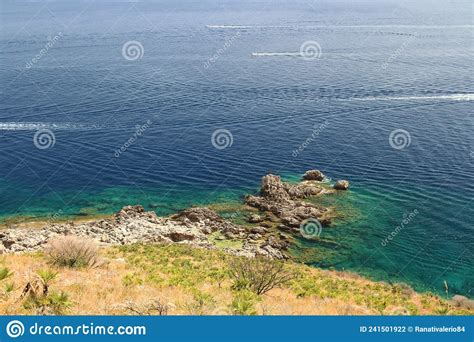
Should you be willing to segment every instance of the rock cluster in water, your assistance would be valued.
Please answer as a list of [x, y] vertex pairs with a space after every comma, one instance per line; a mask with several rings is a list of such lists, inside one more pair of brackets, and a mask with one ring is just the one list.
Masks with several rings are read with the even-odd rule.
[[[324, 225], [330, 224], [331, 209], [327, 208], [305, 201], [306, 198], [333, 192], [331, 190], [321, 186], [321, 183], [313, 181], [305, 181], [295, 184], [283, 183], [280, 176], [270, 174], [263, 177], [259, 196], [248, 195], [244, 201], [250, 206], [259, 209], [260, 211], [273, 214], [282, 224], [281, 228], [287, 227], [288, 229], [299, 227], [304, 220], [309, 219], [316, 219]], [[307, 179], [308, 171], [303, 178]], [[308, 177], [313, 179], [314, 177]]]
[[255, 225], [250, 227], [239, 225], [225, 219], [209, 208], [190, 208], [168, 217], [158, 217], [154, 211], [147, 211], [140, 205], [124, 207], [111, 218], [85, 223], [75, 223], [49, 224], [40, 229], [30, 229], [15, 228], [0, 231], [0, 253], [27, 252], [41, 250], [49, 240], [61, 235], [71, 235], [90, 238], [104, 245], [119, 245], [137, 243], [185, 243], [204, 248], [217, 248], [215, 240], [229, 240], [239, 242], [237, 247], [225, 247], [225, 251], [232, 254], [250, 257], [260, 255], [278, 259], [285, 259], [288, 245], [288, 237], [285, 233], [296, 233], [302, 221], [310, 218], [319, 220], [323, 224], [329, 224], [332, 210], [306, 201], [306, 198], [336, 191], [322, 186], [320, 182], [324, 177], [320, 171], [312, 170], [306, 173], [302, 182], [295, 184], [284, 183], [279, 176], [269, 174], [263, 177], [259, 196], [246, 196], [245, 204], [261, 212], [249, 215], [248, 221]]

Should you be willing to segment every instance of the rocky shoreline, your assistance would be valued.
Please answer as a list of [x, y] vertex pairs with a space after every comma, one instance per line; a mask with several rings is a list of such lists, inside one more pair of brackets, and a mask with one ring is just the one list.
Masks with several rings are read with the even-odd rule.
[[[49, 240], [62, 235], [72, 235], [91, 239], [102, 245], [120, 245], [138, 243], [186, 243], [197, 247], [213, 249], [220, 248], [231, 254], [251, 257], [260, 255], [276, 259], [288, 259], [287, 248], [293, 235], [301, 234], [307, 238], [300, 230], [306, 220], [312, 220], [323, 226], [329, 225], [335, 213], [333, 208], [327, 208], [305, 201], [312, 197], [324, 195], [347, 189], [350, 184], [346, 181], [338, 181], [332, 189], [324, 182], [324, 176], [319, 170], [310, 170], [303, 175], [303, 180], [296, 184], [282, 182], [281, 177], [270, 174], [263, 177], [259, 196], [248, 195], [244, 200], [249, 209], [248, 225], [238, 225], [222, 217], [212, 210], [204, 207], [190, 208], [168, 217], [158, 217], [154, 211], [145, 211], [141, 205], [123, 207], [114, 217], [83, 223], [72, 222], [59, 224], [50, 223], [40, 229], [24, 228], [5, 229], [0, 231], [0, 253], [10, 253], [40, 251]], [[217, 241], [233, 241], [236, 246], [218, 246]]]

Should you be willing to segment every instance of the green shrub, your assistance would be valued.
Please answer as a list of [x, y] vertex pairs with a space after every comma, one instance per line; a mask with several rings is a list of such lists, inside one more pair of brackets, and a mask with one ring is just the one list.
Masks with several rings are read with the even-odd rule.
[[230, 263], [229, 270], [230, 277], [233, 279], [233, 290], [242, 290], [246, 289], [251, 291], [258, 295], [264, 294], [274, 288], [282, 285], [293, 279], [295, 275], [287, 270], [284, 263], [261, 257], [251, 258], [253, 259], [241, 258], [236, 258]]
[[191, 314], [196, 315], [204, 315], [206, 312], [215, 307], [216, 302], [212, 295], [196, 290], [193, 295], [193, 301], [185, 305], [187, 309]]
[[0, 267], [0, 281], [1, 281], [8, 278], [13, 274], [10, 270], [9, 268], [5, 267]]
[[24, 298], [23, 307], [31, 310], [35, 310], [35, 314], [39, 314], [44, 315], [49, 314], [58, 315], [62, 315], [72, 304], [69, 299], [69, 295], [64, 292], [56, 292], [50, 291], [51, 284], [57, 277], [59, 273], [48, 270], [39, 270], [35, 279], [29, 281], [23, 289], [22, 296]]
[[8, 294], [14, 291], [15, 287], [15, 286], [14, 282], [9, 282], [4, 285], [4, 291], [7, 295]]
[[234, 297], [230, 307], [234, 315], [257, 315], [256, 306], [257, 303], [261, 298], [253, 292], [249, 290], [245, 290], [241, 291], [237, 291], [234, 293]]
[[58, 315], [62, 315], [72, 306], [72, 302], [69, 299], [69, 295], [62, 291], [60, 292], [52, 292], [47, 295], [39, 296], [28, 296], [23, 303], [23, 308], [31, 310], [35, 310], [35, 313], [43, 315], [47, 314]]
[[122, 279], [122, 283], [125, 287], [129, 287], [135, 285], [142, 285], [143, 283], [143, 281], [140, 276], [136, 273], [132, 273], [125, 275]]

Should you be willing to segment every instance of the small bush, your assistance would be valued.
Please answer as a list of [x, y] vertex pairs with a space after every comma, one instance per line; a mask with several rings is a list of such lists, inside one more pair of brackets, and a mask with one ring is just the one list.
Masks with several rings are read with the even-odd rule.
[[53, 292], [49, 290], [52, 283], [57, 277], [59, 273], [48, 270], [38, 270], [36, 276], [36, 277], [27, 283], [22, 292], [21, 298], [24, 298], [23, 305], [24, 309], [33, 310], [35, 314], [46, 315], [52, 314], [55, 315], [61, 315], [65, 313], [68, 308], [72, 306], [72, 304], [67, 293], [63, 292]]
[[254, 292], [247, 290], [241, 291], [236, 291], [234, 295], [233, 300], [230, 307], [234, 315], [257, 315], [256, 307], [256, 303], [261, 299]]
[[294, 274], [286, 270], [285, 265], [281, 262], [261, 257], [257, 257], [252, 259], [243, 258], [239, 258], [231, 262], [229, 269], [230, 276], [233, 280], [233, 290], [242, 290], [246, 289], [251, 291], [258, 295], [264, 294], [274, 288], [284, 284], [294, 278]]
[[146, 303], [138, 304], [132, 301], [127, 301], [123, 306], [124, 309], [136, 315], [154, 315], [156, 314], [160, 316], [164, 316], [168, 314], [168, 310], [170, 309], [170, 305], [163, 303], [160, 299], [156, 299]]
[[9, 268], [5, 267], [0, 267], [0, 281], [1, 281], [8, 278], [13, 274], [10, 270]]
[[25, 286], [22, 292], [22, 297], [30, 297], [47, 296], [52, 282], [55, 280], [59, 273], [48, 270], [38, 270], [35, 278], [30, 280]]
[[64, 292], [51, 292], [46, 295], [38, 296], [28, 296], [25, 300], [23, 304], [24, 309], [33, 310], [35, 314], [46, 315], [63, 315], [72, 305], [68, 294]]
[[13, 282], [9, 282], [4, 285], [4, 292], [7, 294], [12, 293], [15, 289], [15, 283]]
[[216, 303], [215, 299], [209, 294], [196, 290], [193, 295], [193, 301], [185, 305], [188, 311], [193, 315], [203, 315], [212, 308], [214, 308]]
[[136, 285], [143, 285], [143, 279], [136, 273], [129, 273], [131, 274], [126, 274], [122, 279], [122, 284], [126, 287], [130, 287]]
[[60, 266], [75, 268], [88, 267], [92, 267], [97, 266], [99, 262], [97, 245], [92, 241], [87, 239], [70, 236], [64, 236], [50, 241], [45, 250], [47, 256], [53, 264]]

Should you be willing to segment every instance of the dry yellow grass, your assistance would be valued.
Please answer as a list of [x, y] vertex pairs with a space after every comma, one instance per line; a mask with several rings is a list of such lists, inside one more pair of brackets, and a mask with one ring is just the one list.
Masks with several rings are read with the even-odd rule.
[[[298, 276], [283, 287], [273, 289], [264, 295], [258, 296], [233, 289], [231, 280], [226, 273], [228, 262], [232, 257], [217, 251], [202, 250], [180, 245], [164, 246], [149, 246], [133, 245], [100, 250], [105, 260], [100, 266], [92, 269], [76, 269], [51, 266], [43, 254], [6, 255], [1, 258], [0, 266], [9, 268], [14, 274], [1, 282], [0, 314], [36, 314], [34, 308], [26, 306], [21, 294], [24, 287], [40, 269], [47, 269], [60, 273], [51, 284], [51, 290], [68, 294], [71, 305], [65, 310], [66, 314], [82, 315], [87, 314], [99, 315], [146, 314], [157, 314], [152, 310], [145, 309], [157, 300], [167, 307], [167, 314], [176, 315], [264, 314], [269, 315], [357, 315], [402, 314], [473, 314], [473, 312], [457, 308], [435, 295], [417, 293], [406, 286], [374, 282], [346, 272], [327, 271], [290, 263], [287, 267]], [[12, 291], [6, 289], [12, 281], [14, 286]]]

